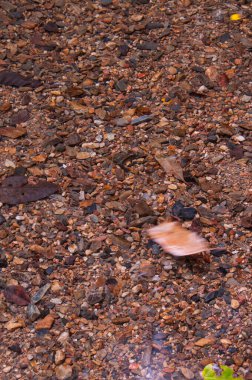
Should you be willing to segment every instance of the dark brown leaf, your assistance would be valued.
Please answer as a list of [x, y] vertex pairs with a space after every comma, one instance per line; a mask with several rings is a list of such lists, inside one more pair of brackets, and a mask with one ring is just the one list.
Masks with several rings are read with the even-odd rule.
[[218, 83], [220, 87], [227, 87], [228, 83], [229, 83], [229, 79], [225, 73], [221, 74], [218, 77]]
[[40, 86], [41, 84], [40, 80], [35, 80], [31, 78], [25, 77], [15, 72], [5, 70], [0, 72], [0, 85], [4, 85], [8, 86], [19, 87], [30, 86], [28, 87], [36, 88]]
[[2, 183], [0, 187], [0, 202], [5, 203], [10, 205], [14, 205], [22, 203], [26, 203], [39, 200], [45, 198], [58, 191], [58, 186], [52, 183], [44, 181], [39, 182], [35, 185], [29, 184], [27, 182], [27, 178], [23, 176], [13, 176], [5, 179]]
[[30, 302], [30, 298], [23, 287], [19, 285], [10, 285], [12, 286], [7, 286], [4, 291], [4, 295], [7, 302], [13, 303], [20, 306], [25, 306], [29, 304]]
[[5, 128], [0, 128], [0, 136], [6, 136], [4, 137], [14, 138], [14, 139], [22, 136], [26, 134], [27, 132], [25, 128], [21, 128], [7, 127], [3, 127]]
[[22, 109], [13, 114], [10, 119], [10, 123], [11, 125], [15, 125], [18, 124], [23, 123], [29, 120], [30, 116], [29, 111], [26, 109]]

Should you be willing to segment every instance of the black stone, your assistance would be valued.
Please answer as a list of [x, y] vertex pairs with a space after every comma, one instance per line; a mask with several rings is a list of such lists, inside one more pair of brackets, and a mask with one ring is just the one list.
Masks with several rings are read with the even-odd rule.
[[4, 252], [0, 251], [0, 268], [6, 268], [8, 266], [8, 262], [6, 256]]
[[193, 220], [195, 216], [197, 213], [196, 209], [192, 207], [186, 207], [182, 209], [179, 214], [179, 218], [183, 220]]
[[119, 53], [119, 57], [124, 56], [126, 56], [128, 54], [129, 50], [129, 46], [126, 44], [121, 44], [123, 45], [119, 45], [118, 48]]
[[227, 350], [230, 351], [228, 352], [232, 354], [237, 352], [239, 350], [235, 347], [231, 347]]
[[97, 320], [98, 318], [96, 314], [91, 310], [88, 309], [84, 307], [82, 308], [81, 308], [80, 312], [80, 316], [88, 320]]
[[226, 303], [226, 304], [230, 305], [231, 303], [231, 297], [229, 292], [226, 292], [223, 296], [223, 298]]
[[180, 201], [176, 201], [172, 208], [172, 214], [177, 217], [179, 217], [179, 214], [180, 212], [184, 207], [183, 203]]
[[224, 277], [228, 272], [225, 268], [224, 269], [221, 265], [218, 269], [218, 270]]
[[221, 257], [221, 256], [226, 254], [228, 253], [226, 249], [222, 248], [217, 249], [219, 248], [215, 249], [214, 249], [210, 251], [211, 255], [215, 256], [216, 257]]
[[53, 33], [58, 32], [59, 29], [57, 24], [51, 21], [49, 22], [48, 23], [44, 25], [44, 30], [50, 33]]
[[216, 143], [218, 140], [218, 138], [216, 134], [209, 134], [207, 137], [207, 142]]
[[125, 80], [121, 79], [122, 80], [117, 81], [115, 85], [116, 90], [117, 90], [121, 92], [125, 92], [127, 88], [127, 82]]
[[223, 297], [225, 290], [225, 288], [224, 287], [220, 287], [218, 291], [218, 295], [217, 296], [221, 298], [222, 297]]
[[159, 255], [161, 253], [161, 249], [159, 245], [155, 243], [152, 247], [152, 254], [157, 255]]
[[147, 41], [140, 44], [137, 44], [137, 48], [140, 50], [145, 50], [150, 51], [157, 50], [158, 44], [154, 42], [150, 41]]
[[106, 6], [111, 5], [113, 1], [111, 0], [101, 0], [101, 4], [102, 6]]
[[27, 169], [24, 167], [16, 167], [13, 174], [15, 177], [15, 175], [24, 176], [26, 173]]
[[149, 30], [155, 29], [159, 29], [164, 27], [164, 24], [160, 22], [150, 22], [146, 25], [146, 29]]
[[22, 355], [22, 350], [19, 344], [16, 344], [9, 346], [8, 349], [20, 355], [21, 353]]
[[64, 144], [58, 144], [55, 148], [56, 151], [59, 152], [63, 152], [67, 149], [66, 148]]
[[228, 41], [232, 38], [231, 37], [229, 33], [225, 33], [222, 35], [218, 37], [220, 38], [218, 38], [221, 43], [223, 43]]
[[218, 289], [217, 291], [213, 291], [208, 293], [204, 298], [204, 300], [207, 304], [208, 303], [213, 300], [217, 298], [219, 293]]
[[74, 265], [76, 258], [76, 257], [72, 255], [73, 256], [66, 257], [65, 261], [65, 265], [69, 266]]
[[172, 215], [173, 215], [185, 221], [188, 220], [193, 220], [197, 213], [196, 209], [192, 207], [185, 207], [181, 201], [176, 201], [172, 209]]
[[52, 266], [47, 268], [46, 268], [44, 272], [45, 272], [46, 275], [48, 275], [52, 274], [55, 268]]
[[118, 282], [114, 277], [111, 277], [106, 280], [106, 285], [109, 285], [116, 286]]
[[0, 225], [2, 225], [5, 221], [6, 223], [6, 221], [5, 217], [1, 214], [0, 215]]
[[90, 294], [87, 298], [87, 302], [91, 305], [94, 305], [98, 303], [102, 303], [102, 302], [104, 299], [104, 294], [102, 293], [94, 293]]
[[196, 294], [197, 295], [193, 295], [191, 298], [192, 301], [197, 303], [198, 302], [200, 301], [200, 296]]
[[86, 208], [85, 213], [87, 214], [91, 214], [95, 211], [97, 210], [97, 206], [96, 203], [94, 203], [92, 204]]

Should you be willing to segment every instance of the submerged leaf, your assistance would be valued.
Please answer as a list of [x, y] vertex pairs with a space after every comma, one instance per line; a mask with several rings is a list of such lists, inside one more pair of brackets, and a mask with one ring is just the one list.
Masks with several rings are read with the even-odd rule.
[[13, 303], [20, 306], [25, 306], [29, 304], [30, 302], [30, 298], [23, 287], [19, 285], [10, 285], [12, 286], [7, 286], [4, 291], [4, 295], [7, 301], [11, 303]]
[[242, 19], [240, 18], [242, 18], [240, 14], [236, 13], [234, 15], [233, 13], [230, 17], [230, 20], [233, 21], [238, 21]]
[[243, 380], [243, 378], [241, 377], [234, 377], [233, 375], [234, 373], [232, 369], [227, 366], [221, 365], [220, 368], [216, 365], [210, 364], [203, 369], [202, 376], [204, 380]]
[[175, 222], [166, 222], [161, 224], [150, 229], [148, 232], [151, 238], [159, 244], [160, 244], [164, 251], [171, 254], [175, 256], [184, 256], [191, 255], [203, 252], [209, 249], [207, 241], [199, 236], [195, 233], [188, 230], [182, 227], [179, 223]]
[[183, 171], [180, 163], [178, 159], [174, 156], [164, 157], [160, 155], [156, 155], [155, 157], [158, 162], [162, 167], [167, 174], [176, 178], [184, 182], [185, 180], [184, 181]]
[[26, 109], [22, 109], [13, 114], [10, 119], [10, 123], [11, 125], [15, 125], [18, 124], [23, 123], [29, 120], [30, 116], [29, 111]]
[[30, 86], [28, 87], [36, 88], [40, 86], [41, 84], [40, 80], [35, 80], [31, 78], [25, 77], [15, 72], [5, 70], [0, 72], [0, 85], [4, 85], [8, 86], [19, 87]]
[[0, 187], [0, 202], [5, 203], [10, 205], [14, 205], [22, 203], [26, 203], [39, 200], [47, 197], [54, 193], [58, 191], [58, 185], [45, 181], [38, 182], [36, 185], [28, 184], [27, 182], [27, 178], [23, 176], [13, 176], [5, 179], [2, 183]]
[[15, 139], [20, 137], [26, 134], [27, 132], [25, 128], [23, 128], [17, 127], [19, 128], [11, 127], [2, 127], [4, 128], [0, 128], [0, 136], [8, 137], [11, 138]]

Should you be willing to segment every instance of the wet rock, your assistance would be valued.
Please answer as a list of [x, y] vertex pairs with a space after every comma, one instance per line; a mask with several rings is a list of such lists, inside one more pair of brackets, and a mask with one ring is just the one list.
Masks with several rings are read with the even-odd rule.
[[218, 140], [218, 136], [215, 134], [212, 133], [208, 135], [207, 138], [207, 142], [214, 143], [216, 143]]
[[92, 292], [92, 293], [88, 295], [87, 300], [88, 304], [92, 306], [96, 304], [102, 303], [104, 299], [104, 292], [100, 291], [101, 292], [97, 291], [96, 292]]
[[41, 300], [49, 289], [50, 289], [51, 285], [50, 283], [47, 283], [34, 294], [31, 300], [33, 304], [35, 304]]
[[18, 329], [26, 327], [25, 326], [25, 324], [23, 320], [17, 320], [19, 321], [11, 320], [5, 324], [5, 328], [9, 331], [14, 331]]
[[59, 29], [58, 25], [54, 22], [51, 21], [47, 23], [44, 26], [44, 30], [50, 33], [55, 33], [59, 31]]
[[205, 302], [208, 303], [218, 297], [219, 291], [213, 291], [209, 293], [204, 297]]
[[71, 146], [75, 146], [79, 144], [80, 144], [81, 140], [80, 135], [76, 133], [75, 133], [71, 134], [71, 135], [67, 137], [66, 141], [66, 145]]
[[73, 371], [71, 366], [69, 365], [59, 365], [57, 368], [56, 366], [55, 373], [58, 380], [66, 380], [70, 378], [71, 378], [72, 374]]
[[111, 0], [102, 0], [100, 1], [102, 6], [107, 6], [112, 4], [114, 2]]
[[46, 329], [50, 329], [52, 326], [54, 322], [54, 318], [55, 319], [53, 315], [52, 314], [48, 314], [45, 318], [37, 322], [37, 323], [35, 327], [35, 328], [37, 331]]
[[123, 249], [128, 250], [130, 248], [131, 244], [131, 243], [122, 237], [121, 236], [111, 235], [111, 237], [110, 237], [114, 245], [116, 245]]
[[18, 355], [22, 354], [22, 350], [19, 344], [15, 344], [10, 346], [7, 348], [13, 352], [17, 353]]
[[41, 313], [40, 312], [40, 311], [37, 306], [31, 303], [27, 306], [27, 316], [29, 320], [33, 322], [38, 319]]
[[0, 215], [0, 225], [1, 225], [6, 222], [6, 221], [5, 217], [1, 214]]
[[91, 310], [84, 307], [82, 307], [80, 311], [80, 316], [88, 320], [97, 320], [98, 318], [96, 314]]
[[128, 323], [130, 320], [130, 318], [126, 316], [127, 317], [116, 317], [112, 319], [112, 323], [116, 325], [121, 325], [125, 323]]
[[134, 126], [150, 121], [154, 118], [153, 117], [152, 115], [145, 115], [141, 116], [137, 118], [132, 120], [131, 123]]
[[241, 145], [237, 145], [232, 143], [228, 141], [227, 144], [228, 147], [230, 151], [230, 156], [236, 159], [236, 160], [241, 159], [244, 155], [244, 151], [242, 146]]
[[210, 251], [211, 255], [212, 255], [216, 257], [220, 257], [228, 253], [226, 249], [224, 248], [215, 248], [217, 249], [213, 249]]
[[189, 220], [193, 220], [197, 213], [196, 209], [192, 207], [185, 207], [181, 201], [177, 201], [172, 208], [172, 215], [173, 215], [177, 217], [184, 221]]
[[5, 254], [1, 249], [0, 252], [0, 268], [7, 268], [8, 264], [7, 258]]
[[147, 41], [140, 44], [137, 44], [137, 48], [140, 50], [146, 50], [150, 51], [157, 50], [158, 44], [154, 42], [150, 41]]
[[128, 86], [126, 81], [122, 79], [118, 81], [117, 81], [115, 85], [116, 90], [120, 91], [121, 92], [125, 92], [127, 88], [127, 86]]
[[65, 265], [69, 266], [74, 265], [76, 258], [73, 254], [72, 256], [66, 257], [65, 261]]
[[160, 22], [149, 22], [148, 24], [147, 22], [146, 29], [148, 30], [159, 29], [164, 27], [164, 24]]
[[224, 43], [230, 40], [231, 38], [230, 34], [229, 33], [226, 33], [222, 34], [222, 35], [218, 37], [218, 40], [222, 43]]
[[135, 202], [132, 202], [132, 208], [133, 212], [136, 212], [141, 217], [152, 215], [155, 213], [153, 211], [144, 200], [140, 200]]
[[127, 55], [129, 51], [129, 46], [127, 44], [123, 44], [118, 46], [119, 57], [122, 57], [127, 56]]
[[16, 113], [11, 116], [10, 120], [10, 124], [12, 125], [16, 125], [22, 123], [23, 123], [29, 120], [30, 116], [29, 111], [27, 109], [23, 109], [16, 112]]
[[55, 358], [54, 361], [56, 365], [59, 365], [63, 363], [65, 359], [65, 353], [61, 350], [57, 350], [55, 354]]

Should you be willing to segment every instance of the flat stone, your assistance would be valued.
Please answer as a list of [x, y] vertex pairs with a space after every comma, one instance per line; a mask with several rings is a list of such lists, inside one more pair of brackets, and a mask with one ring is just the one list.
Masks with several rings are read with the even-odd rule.
[[41, 313], [40, 312], [40, 311], [37, 306], [32, 303], [30, 303], [27, 307], [27, 316], [30, 321], [35, 322], [33, 321], [37, 320]]
[[72, 375], [72, 367], [68, 365], [61, 365], [57, 367], [56, 366], [55, 373], [58, 380], [64, 380], [69, 379]]
[[48, 290], [50, 289], [51, 285], [52, 284], [48, 283], [46, 284], [37, 291], [33, 296], [31, 300], [32, 303], [35, 304], [39, 302], [45, 295]]
[[150, 41], [147, 41], [140, 44], [137, 44], [137, 48], [140, 50], [147, 50], [151, 51], [153, 50], [157, 50], [158, 44], [154, 42]]
[[153, 118], [153, 116], [151, 115], [144, 115], [142, 116], [141, 116], [137, 118], [132, 120], [131, 123], [134, 126], [138, 125], [142, 123], [144, 123], [152, 120]]
[[35, 328], [38, 332], [38, 330], [46, 329], [50, 329], [52, 326], [54, 322], [54, 316], [50, 314], [48, 314], [45, 318], [41, 320], [36, 324]]
[[82, 160], [83, 160], [87, 159], [91, 157], [91, 154], [88, 152], [79, 152], [76, 154], [76, 158]]
[[215, 343], [215, 338], [213, 337], [210, 337], [206, 338], [202, 338], [195, 342], [194, 344], [196, 345], [194, 346], [203, 347], [207, 345], [213, 345], [211, 344]]
[[26, 327], [25, 326], [25, 324], [23, 320], [18, 321], [14, 321], [12, 320], [10, 321], [5, 324], [5, 328], [9, 331], [14, 331], [20, 328]]
[[127, 88], [127, 86], [128, 86], [126, 81], [122, 79], [118, 81], [117, 81], [115, 85], [116, 90], [123, 92], [125, 92]]
[[124, 118], [120, 118], [116, 120], [116, 126], [121, 127], [123, 127], [129, 124], [128, 120]]
[[54, 360], [56, 365], [59, 365], [63, 363], [65, 359], [65, 353], [61, 350], [57, 350], [55, 354], [55, 358]]

